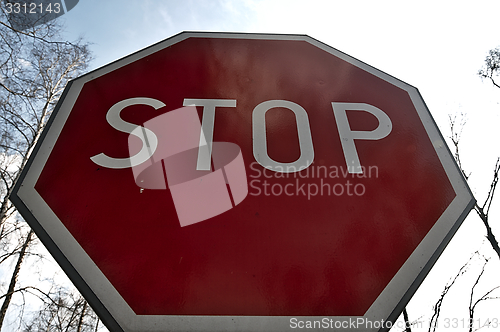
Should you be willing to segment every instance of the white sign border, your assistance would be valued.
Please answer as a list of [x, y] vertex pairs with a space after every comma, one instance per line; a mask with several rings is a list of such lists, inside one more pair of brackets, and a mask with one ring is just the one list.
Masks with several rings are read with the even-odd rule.
[[[14, 192], [12, 199], [20, 211], [30, 214], [33, 218], [27, 218], [30, 224], [37, 223], [43, 228], [37, 227], [37, 234], [52, 253], [56, 252], [59, 262], [103, 320], [110, 330], [119, 329], [126, 331], [148, 332], [169, 330], [186, 331], [290, 331], [290, 316], [162, 316], [136, 315], [130, 307], [73, 237], [37, 192], [34, 187], [79, 94], [85, 83], [188, 38], [215, 38], [289, 40], [305, 41], [408, 92], [439, 158], [457, 195], [420, 244], [367, 311], [363, 317], [319, 317], [301, 316], [296, 318], [302, 321], [321, 321], [325, 318], [341, 324], [360, 319], [373, 322], [380, 321], [381, 317], [386, 321], [394, 322], [473, 206], [475, 201], [447, 146], [417, 89], [306, 35], [256, 34], [236, 33], [184, 32], [149, 47], [87, 74], [71, 82], [60, 101], [47, 129], [29, 161]], [[366, 331], [388, 331], [387, 324], [380, 328], [362, 328]], [[341, 331], [354, 331], [351, 324]]]

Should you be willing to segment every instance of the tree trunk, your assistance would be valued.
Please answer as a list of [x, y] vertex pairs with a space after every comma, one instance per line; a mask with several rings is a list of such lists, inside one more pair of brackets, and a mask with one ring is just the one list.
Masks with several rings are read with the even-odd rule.
[[6, 313], [11, 301], [17, 281], [19, 274], [20, 269], [26, 255], [27, 249], [33, 238], [34, 233], [33, 230], [30, 230], [26, 237], [25, 241], [23, 244], [19, 253], [19, 256], [12, 275], [9, 286], [2, 305], [0, 311], [0, 330], [2, 328]]
[[406, 306], [403, 310], [403, 314], [405, 323], [405, 332], [412, 332], [411, 329], [409, 320], [408, 315], [406, 310]]
[[78, 322], [77, 331], [75, 332], [80, 332], [82, 331], [83, 321], [84, 318], [86, 313], [87, 306], [87, 302], [86, 300], [82, 300], [84, 301], [83, 306], [82, 313], [81, 311], [80, 317]]

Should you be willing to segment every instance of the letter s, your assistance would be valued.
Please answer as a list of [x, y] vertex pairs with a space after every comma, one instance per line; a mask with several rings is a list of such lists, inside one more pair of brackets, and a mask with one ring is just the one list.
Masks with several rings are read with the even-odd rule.
[[141, 164], [150, 158], [154, 153], [158, 145], [158, 140], [156, 135], [149, 129], [124, 121], [120, 116], [121, 111], [125, 108], [129, 106], [140, 104], [151, 106], [156, 109], [158, 109], [165, 106], [165, 104], [158, 100], [150, 98], [141, 97], [137, 98], [132, 98], [121, 101], [113, 105], [108, 111], [106, 115], [107, 122], [116, 130], [136, 136], [142, 141], [142, 148], [137, 154], [128, 158], [113, 158], [101, 153], [90, 158], [95, 164], [108, 168], [119, 169], [133, 167]]

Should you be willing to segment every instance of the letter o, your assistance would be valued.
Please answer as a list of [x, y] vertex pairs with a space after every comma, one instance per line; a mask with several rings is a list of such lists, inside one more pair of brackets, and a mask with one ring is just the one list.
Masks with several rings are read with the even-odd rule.
[[[253, 153], [256, 160], [262, 166], [275, 172], [288, 173], [298, 172], [310, 166], [314, 159], [314, 151], [310, 127], [307, 112], [299, 105], [290, 101], [282, 100], [269, 100], [261, 103], [254, 108], [252, 116], [253, 144]], [[265, 115], [268, 110], [278, 107], [289, 108], [295, 115], [297, 126], [300, 150], [300, 156], [296, 161], [289, 163], [280, 163], [270, 158], [267, 151], [267, 145]]]

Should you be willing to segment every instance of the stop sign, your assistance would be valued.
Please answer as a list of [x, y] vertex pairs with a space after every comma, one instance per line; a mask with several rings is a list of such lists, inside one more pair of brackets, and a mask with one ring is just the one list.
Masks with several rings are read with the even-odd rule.
[[11, 198], [59, 263], [111, 330], [138, 331], [288, 330], [295, 328], [386, 330], [392, 325], [475, 202], [417, 89], [307, 36], [211, 33], [182, 33], [71, 81], [66, 89]]

